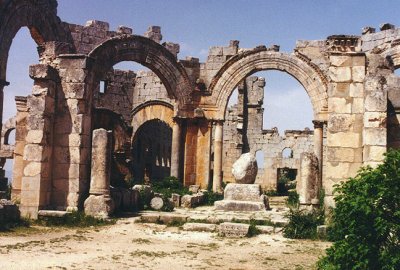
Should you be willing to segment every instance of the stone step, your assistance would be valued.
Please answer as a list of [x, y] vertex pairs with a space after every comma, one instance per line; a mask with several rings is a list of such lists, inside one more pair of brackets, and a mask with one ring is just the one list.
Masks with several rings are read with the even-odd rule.
[[70, 214], [71, 213], [66, 211], [50, 210], [39, 210], [38, 213], [38, 217], [62, 217], [68, 214]]

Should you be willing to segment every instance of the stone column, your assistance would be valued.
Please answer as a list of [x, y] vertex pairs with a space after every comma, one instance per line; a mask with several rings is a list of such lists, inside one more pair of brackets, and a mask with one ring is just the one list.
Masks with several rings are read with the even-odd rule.
[[14, 161], [13, 168], [13, 173], [12, 190], [11, 197], [14, 202], [22, 201], [20, 197], [21, 193], [22, 181], [24, 167], [23, 152], [26, 142], [27, 129], [26, 124], [26, 119], [28, 115], [27, 98], [19, 96], [20, 97], [15, 97], [16, 105], [17, 109], [16, 120], [15, 143], [14, 153], [13, 157]]
[[174, 118], [172, 130], [172, 136], [171, 157], [171, 170], [170, 175], [179, 178], [179, 167], [180, 159], [179, 161], [181, 147], [180, 146], [181, 141], [180, 140], [180, 136], [181, 130], [179, 120], [178, 118]]
[[109, 195], [110, 191], [110, 184], [111, 162], [112, 132], [104, 129], [97, 129], [93, 131], [92, 146], [91, 178], [90, 187], [90, 191], [89, 191], [91, 195]]
[[315, 120], [313, 120], [314, 128], [314, 153], [317, 158], [318, 158], [319, 178], [319, 182], [321, 183], [322, 176], [323, 156], [323, 132], [325, 121]]
[[84, 204], [85, 214], [103, 218], [108, 217], [114, 210], [114, 203], [110, 196], [110, 182], [111, 164], [112, 132], [104, 129], [97, 129], [93, 131], [92, 144], [92, 153], [90, 191], [90, 196], [85, 200]]
[[223, 146], [222, 148], [223, 140], [223, 120], [219, 120], [215, 122], [214, 147], [214, 151], [213, 174], [213, 191], [216, 192], [221, 192], [222, 180], [222, 156]]
[[[3, 119], [2, 118], [3, 114], [3, 110], [4, 94], [4, 87], [9, 85], [10, 83], [2, 79], [0, 79], [0, 123], [3, 123]], [[0, 124], [0, 129], [1, 129], [1, 125]], [[0, 131], [1, 133], [1, 130]]]

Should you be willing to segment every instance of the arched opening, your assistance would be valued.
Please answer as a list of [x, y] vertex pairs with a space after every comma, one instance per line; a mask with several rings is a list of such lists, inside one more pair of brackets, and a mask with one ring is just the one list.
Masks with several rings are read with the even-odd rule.
[[290, 148], [284, 148], [282, 151], [282, 158], [286, 159], [291, 158], [293, 158], [293, 150]]
[[[38, 62], [39, 55], [38, 54], [36, 41], [42, 40], [40, 36], [37, 32], [35, 37], [32, 32], [26, 27], [21, 27], [13, 39], [10, 49], [8, 53], [6, 78], [10, 85], [4, 87], [2, 119], [8, 120], [17, 115], [16, 97], [26, 96], [30, 94], [33, 84], [32, 80], [29, 76], [29, 67], [30, 65]], [[18, 195], [16, 198], [14, 194], [19, 194], [21, 189], [22, 173], [23, 168], [14, 159], [14, 146], [16, 138], [16, 132], [15, 128], [7, 130], [4, 135], [2, 149], [9, 153], [3, 168], [5, 176], [8, 178], [8, 182], [12, 184], [13, 188], [13, 196], [18, 201]]]
[[276, 70], [267, 70], [253, 73], [240, 82], [233, 91], [227, 103], [224, 126], [223, 164], [224, 180], [229, 182], [234, 181], [233, 176], [230, 172], [233, 164], [242, 153], [250, 152], [254, 153], [259, 164], [261, 152], [265, 155], [262, 160], [265, 168], [259, 169], [256, 180], [265, 190], [276, 190], [280, 182], [280, 168], [290, 168], [296, 171], [300, 171], [300, 158], [302, 153], [313, 152], [314, 148], [313, 131], [308, 128], [313, 126], [314, 113], [310, 98], [302, 85], [292, 75]]
[[148, 182], [160, 180], [170, 175], [171, 154], [172, 134], [172, 128], [166, 123], [158, 119], [147, 121], [147, 122], [140, 126], [135, 135], [132, 144], [133, 168], [133, 174], [135, 181], [142, 182], [140, 181]]

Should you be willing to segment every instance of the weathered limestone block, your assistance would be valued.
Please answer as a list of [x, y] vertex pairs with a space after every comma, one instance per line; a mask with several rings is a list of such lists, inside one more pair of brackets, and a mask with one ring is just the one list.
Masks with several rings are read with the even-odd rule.
[[153, 191], [149, 185], [136, 185], [131, 189], [137, 192], [138, 192], [139, 200], [143, 200], [144, 205], [145, 204], [149, 204], [151, 200], [154, 196], [154, 192]]
[[256, 184], [237, 184], [229, 183], [226, 187], [224, 191], [224, 200], [220, 201], [216, 201], [214, 204], [216, 210], [231, 211], [264, 211], [269, 208], [269, 202], [267, 196], [262, 194], [260, 185]]
[[190, 195], [186, 195], [182, 196], [181, 201], [181, 206], [187, 208], [191, 208], [195, 207], [199, 205], [203, 202], [204, 198], [204, 194], [202, 193], [196, 193], [198, 194]]
[[241, 155], [239, 159], [233, 164], [232, 171], [233, 176], [235, 177], [236, 183], [245, 184], [253, 184], [257, 175], [258, 168], [257, 166], [257, 162], [254, 154], [250, 153], [246, 153]]
[[257, 202], [260, 201], [260, 197], [261, 193], [260, 185], [256, 184], [247, 184], [245, 185], [230, 183], [225, 187], [224, 194], [224, 199], [227, 200], [248, 201], [253, 201]]
[[190, 231], [207, 232], [214, 232], [216, 229], [217, 225], [215, 224], [197, 223], [185, 223], [183, 226], [183, 230], [186, 231]]
[[155, 210], [159, 210], [164, 206], [164, 202], [162, 198], [160, 197], [155, 197], [151, 199], [150, 204], [151, 208]]
[[235, 223], [225, 222], [221, 224], [220, 224], [218, 229], [219, 233], [220, 234], [226, 237], [245, 237], [247, 234], [249, 229], [249, 225], [247, 224]]
[[114, 211], [115, 207], [114, 203], [112, 199], [109, 195], [90, 195], [88, 199], [86, 199], [84, 204], [85, 214], [93, 216], [100, 218], [108, 218]]
[[174, 207], [179, 207], [181, 202], [181, 195], [174, 193], [171, 196], [171, 200], [174, 205]]
[[319, 179], [319, 172], [318, 163], [319, 165], [318, 158], [312, 153], [303, 153], [301, 160], [300, 180], [296, 186], [297, 193], [299, 194], [299, 198], [300, 204], [311, 204], [313, 199], [317, 199], [320, 188]]

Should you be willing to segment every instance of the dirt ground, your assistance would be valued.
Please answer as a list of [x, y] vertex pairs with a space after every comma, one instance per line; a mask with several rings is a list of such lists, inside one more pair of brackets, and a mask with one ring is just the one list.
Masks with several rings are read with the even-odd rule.
[[223, 238], [214, 233], [184, 231], [176, 227], [168, 227], [164, 225], [135, 223], [135, 218], [126, 218], [118, 220], [117, 224], [108, 226], [82, 229], [52, 228], [37, 228], [22, 232], [0, 234], [0, 269], [127, 269], [237, 269], [289, 269], [314, 269], [314, 264], [330, 244], [327, 242], [285, 239], [280, 233], [271, 235], [260, 235], [250, 238]]

